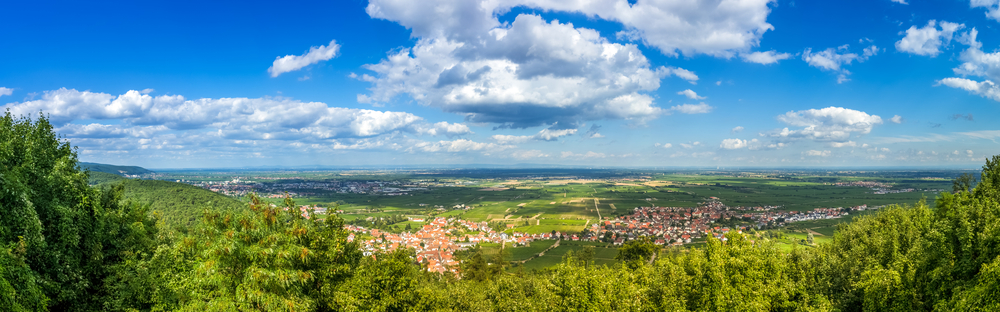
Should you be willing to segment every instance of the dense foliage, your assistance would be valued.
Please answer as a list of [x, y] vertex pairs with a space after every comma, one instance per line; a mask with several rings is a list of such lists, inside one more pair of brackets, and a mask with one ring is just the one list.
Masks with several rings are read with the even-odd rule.
[[116, 273], [129, 270], [127, 261], [145, 258], [154, 249], [157, 230], [144, 207], [121, 199], [121, 187], [101, 190], [89, 187], [87, 175], [77, 169], [76, 153], [68, 143], [57, 138], [47, 120], [41, 117], [36, 123], [30, 119], [13, 117], [7, 112], [0, 120], [0, 225], [0, 294], [2, 310], [100, 310], [119, 294], [109, 292], [109, 282]]
[[96, 185], [115, 182], [120, 181], [126, 179], [126, 178], [120, 175], [110, 173], [102, 172], [89, 172], [88, 177], [88, 184], [92, 185]]
[[913, 207], [895, 206], [840, 226], [832, 242], [785, 252], [773, 246], [772, 235], [729, 232], [723, 241], [710, 238], [704, 247], [662, 249], [642, 239], [620, 248], [621, 266], [592, 266], [593, 250], [567, 255], [562, 263], [549, 270], [527, 273], [523, 269], [506, 267], [501, 254], [488, 257], [476, 250], [465, 254], [460, 277], [427, 273], [408, 250], [364, 256], [343, 229], [343, 220], [333, 215], [320, 221], [312, 215], [302, 216], [290, 198], [282, 205], [271, 205], [253, 196], [237, 210], [188, 206], [177, 210], [199, 216], [185, 231], [177, 231], [149, 214], [150, 206], [134, 203], [149, 201], [155, 206], [163, 197], [125, 196], [131, 184], [155, 189], [169, 185], [132, 181], [100, 187], [87, 186], [87, 173], [78, 171], [75, 152], [55, 136], [47, 120], [14, 119], [8, 113], [0, 122], [0, 308], [5, 311], [93, 311], [97, 310], [274, 311], [676, 311], [694, 310], [815, 311], [1000, 311], [1000, 155], [987, 161], [978, 183], [967, 176], [955, 182], [955, 193], [941, 193], [933, 208], [921, 203]]
[[235, 199], [203, 188], [186, 184], [167, 181], [129, 179], [119, 182], [100, 185], [101, 188], [115, 187], [120, 185], [123, 189], [123, 196], [135, 202], [149, 204], [149, 211], [156, 214], [164, 224], [172, 229], [184, 232], [198, 224], [202, 218], [204, 209], [217, 210], [243, 209], [247, 205]]

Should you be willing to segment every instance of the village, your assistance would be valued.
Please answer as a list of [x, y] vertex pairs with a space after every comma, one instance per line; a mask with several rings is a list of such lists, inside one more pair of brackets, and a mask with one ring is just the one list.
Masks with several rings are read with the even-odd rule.
[[[347, 238], [351, 241], [358, 240], [366, 256], [403, 248], [413, 249], [416, 253], [416, 260], [424, 265], [428, 271], [441, 273], [446, 272], [458, 273], [458, 262], [453, 253], [483, 243], [492, 243], [512, 247], [523, 246], [538, 240], [561, 240], [602, 242], [618, 246], [641, 237], [649, 238], [659, 245], [681, 246], [711, 236], [722, 239], [724, 234], [732, 230], [743, 231], [749, 228], [758, 229], [784, 226], [789, 223], [812, 220], [841, 218], [853, 212], [880, 208], [864, 205], [847, 208], [819, 208], [809, 211], [778, 211], [776, 206], [747, 207], [727, 207], [717, 198], [711, 197], [697, 207], [635, 207], [633, 214], [594, 223], [579, 233], [564, 233], [556, 231], [549, 233], [526, 233], [510, 230], [498, 231], [489, 227], [487, 222], [474, 222], [457, 218], [438, 217], [431, 220], [415, 217], [409, 221], [427, 223], [414, 232], [395, 233], [353, 225], [345, 225], [345, 229], [353, 233]], [[736, 218], [746, 224], [735, 228], [717, 225], [720, 221]], [[365, 240], [358, 239], [362, 235], [370, 238]]]

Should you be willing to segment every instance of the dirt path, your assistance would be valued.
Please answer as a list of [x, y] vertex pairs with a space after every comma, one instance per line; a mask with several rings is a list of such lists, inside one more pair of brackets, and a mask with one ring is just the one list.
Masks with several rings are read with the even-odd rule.
[[542, 256], [547, 252], [552, 249], [558, 247], [561, 240], [557, 240], [554, 244], [549, 247], [541, 252], [527, 259], [520, 261], [522, 264], [526, 262], [534, 259], [540, 256]]
[[594, 200], [595, 204], [595, 209], [597, 212], [600, 221], [602, 219], [598, 206], [599, 205], [599, 201], [596, 197]]

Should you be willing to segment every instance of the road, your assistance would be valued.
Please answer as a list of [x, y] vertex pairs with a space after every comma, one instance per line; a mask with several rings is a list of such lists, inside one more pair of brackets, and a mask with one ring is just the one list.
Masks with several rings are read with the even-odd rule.
[[600, 221], [602, 219], [598, 206], [599, 205], [599, 201], [596, 197], [595, 199], [594, 197], [595, 209], [597, 212]]

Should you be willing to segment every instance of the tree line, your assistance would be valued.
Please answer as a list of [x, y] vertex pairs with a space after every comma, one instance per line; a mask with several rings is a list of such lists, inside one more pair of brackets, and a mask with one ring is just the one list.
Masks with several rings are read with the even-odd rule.
[[411, 249], [365, 256], [356, 242], [348, 240], [342, 219], [333, 215], [322, 219], [302, 217], [290, 197], [276, 208], [254, 195], [239, 209], [201, 209], [199, 219], [182, 231], [166, 225], [158, 213], [150, 213], [150, 203], [123, 197], [125, 185], [89, 186], [87, 172], [78, 170], [76, 150], [55, 135], [47, 119], [14, 118], [7, 112], [0, 123], [0, 311], [18, 311], [572, 311], [1000, 311], [1000, 155], [987, 160], [978, 181], [971, 176], [956, 180], [954, 192], [940, 194], [932, 208], [922, 202], [913, 206], [894, 206], [839, 226], [833, 241], [816, 247], [780, 251], [766, 234], [729, 232], [722, 241], [711, 237], [703, 248], [661, 248], [642, 239], [628, 243], [620, 249], [621, 265], [593, 266], [591, 254], [567, 255], [559, 265], [547, 270], [531, 272], [507, 267], [500, 254], [489, 257], [473, 250], [462, 262], [460, 276], [430, 273], [418, 264]]

